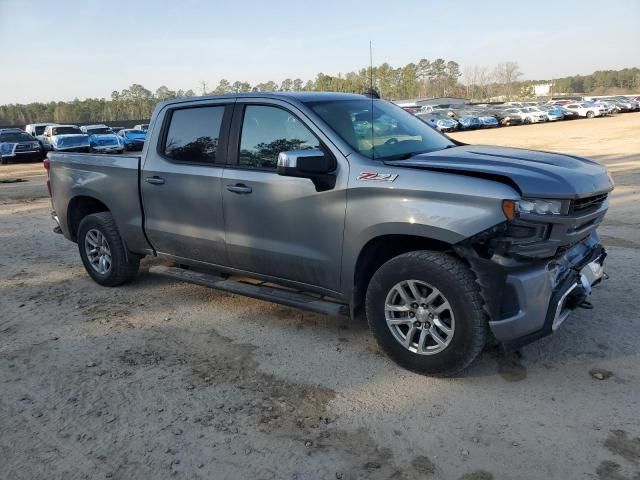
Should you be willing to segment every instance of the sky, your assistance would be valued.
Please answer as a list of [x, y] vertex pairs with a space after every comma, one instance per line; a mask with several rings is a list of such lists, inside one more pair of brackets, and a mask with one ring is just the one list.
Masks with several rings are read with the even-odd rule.
[[206, 81], [211, 91], [222, 78], [256, 83], [287, 78], [313, 79], [318, 72], [335, 75], [368, 66], [370, 39], [373, 43], [373, 64], [387, 62], [396, 67], [424, 58], [454, 60], [463, 67], [517, 61], [525, 79], [541, 79], [591, 73], [596, 70], [640, 67], [640, 0], [527, 0], [459, 0], [452, 2], [439, 0], [297, 1], [137, 0], [0, 0], [0, 104], [110, 97], [111, 92], [138, 83], [153, 91], [163, 84], [174, 90], [188, 88], [200, 93], [200, 81]]

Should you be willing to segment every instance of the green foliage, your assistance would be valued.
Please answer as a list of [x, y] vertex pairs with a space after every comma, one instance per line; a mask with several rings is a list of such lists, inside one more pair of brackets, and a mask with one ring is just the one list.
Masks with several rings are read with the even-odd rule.
[[[383, 98], [396, 99], [437, 96], [461, 96], [478, 99], [500, 96], [510, 97], [514, 94], [524, 96], [532, 94], [531, 85], [549, 80], [531, 81], [518, 81], [522, 74], [515, 62], [500, 63], [491, 71], [486, 67], [465, 67], [464, 85], [460, 83], [461, 69], [457, 62], [440, 58], [431, 61], [423, 58], [417, 62], [396, 68], [385, 62], [372, 69], [368, 67], [335, 76], [318, 73], [314, 80], [285, 79], [279, 84], [273, 81], [264, 82], [252, 86], [249, 82], [221, 80], [216, 87], [210, 92], [205, 81], [199, 83], [203, 92], [214, 94], [280, 91], [331, 91], [359, 93], [365, 91], [373, 80], [374, 86]], [[195, 96], [193, 89], [172, 91], [167, 86], [161, 86], [153, 93], [137, 83], [127, 89], [112, 92], [110, 99], [90, 99], [48, 103], [12, 104], [0, 106], [0, 125], [21, 125], [40, 122], [74, 123], [78, 124], [109, 121], [149, 119], [158, 101]], [[640, 68], [627, 68], [619, 71], [608, 70], [597, 71], [590, 75], [566, 77], [553, 80], [553, 93], [573, 93], [602, 94], [640, 91]]]

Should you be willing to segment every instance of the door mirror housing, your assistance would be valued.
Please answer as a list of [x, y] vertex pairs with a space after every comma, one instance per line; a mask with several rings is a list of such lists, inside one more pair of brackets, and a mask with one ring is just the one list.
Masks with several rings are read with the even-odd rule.
[[277, 174], [283, 176], [303, 178], [308, 178], [315, 184], [317, 192], [332, 189], [335, 185], [336, 175], [333, 173], [337, 167], [334, 158], [328, 155], [324, 151], [317, 149], [312, 149], [308, 150], [300, 150], [280, 152], [277, 161]]

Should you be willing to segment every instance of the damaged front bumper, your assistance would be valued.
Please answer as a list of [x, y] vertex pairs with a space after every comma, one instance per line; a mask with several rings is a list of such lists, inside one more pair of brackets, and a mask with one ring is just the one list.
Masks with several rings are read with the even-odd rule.
[[555, 258], [544, 261], [518, 261], [505, 257], [495, 256], [490, 259], [481, 258], [476, 255], [465, 255], [477, 276], [485, 304], [485, 309], [490, 319], [489, 324], [493, 335], [509, 349], [516, 349], [537, 339], [550, 334], [566, 320], [572, 310], [582, 305], [590, 294], [592, 287], [606, 278], [603, 268], [606, 251], [599, 242], [598, 235], [594, 232], [585, 239]]

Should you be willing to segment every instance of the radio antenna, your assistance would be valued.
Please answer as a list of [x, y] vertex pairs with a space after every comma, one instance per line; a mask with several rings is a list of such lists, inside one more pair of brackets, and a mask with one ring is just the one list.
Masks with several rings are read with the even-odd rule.
[[371, 39], [369, 43], [370, 63], [370, 84], [369, 95], [371, 99], [371, 106], [370, 110], [371, 120], [370, 124], [371, 132], [371, 156], [373, 160], [375, 157], [375, 153], [374, 130], [374, 115], [373, 111], [374, 107], [374, 98], [373, 75], [373, 71], [372, 48], [372, 42]]
[[372, 50], [372, 43], [371, 39], [369, 43], [370, 57], [370, 89], [373, 90], [373, 69]]

